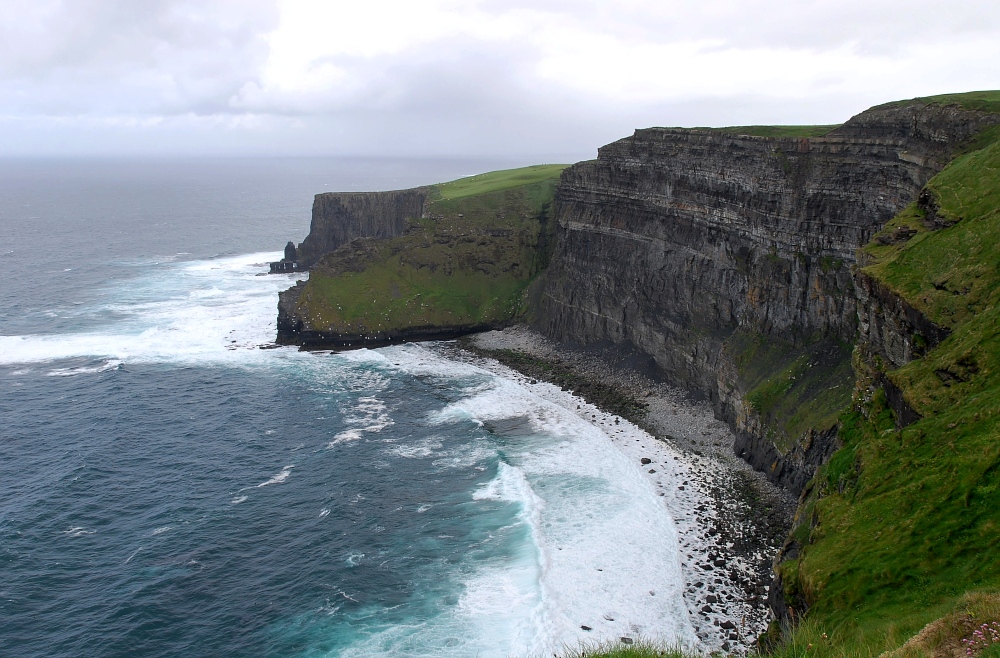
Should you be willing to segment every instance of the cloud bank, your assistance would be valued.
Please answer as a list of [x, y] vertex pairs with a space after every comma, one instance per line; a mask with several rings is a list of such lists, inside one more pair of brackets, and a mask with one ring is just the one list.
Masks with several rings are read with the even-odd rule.
[[34, 0], [0, 0], [0, 152], [11, 154], [200, 153], [531, 156], [592, 153], [597, 146], [649, 125], [734, 125], [756, 123], [836, 123], [875, 103], [920, 95], [1000, 87], [1000, 11], [993, 2], [948, 3], [928, 0], [690, 1], [430, 0], [349, 2], [296, 0]]

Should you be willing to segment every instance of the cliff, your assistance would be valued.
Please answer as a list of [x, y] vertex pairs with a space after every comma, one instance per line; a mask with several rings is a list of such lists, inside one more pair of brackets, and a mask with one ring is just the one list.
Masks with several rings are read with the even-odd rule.
[[[600, 149], [597, 159], [566, 168], [556, 189], [552, 180], [530, 183], [467, 182], [461, 193], [429, 189], [420, 212], [398, 228], [388, 212], [380, 221], [357, 220], [352, 242], [316, 219], [314, 244], [340, 245], [313, 261], [310, 281], [282, 295], [278, 338], [305, 344], [354, 344], [442, 336], [525, 317], [556, 341], [600, 348], [610, 345], [653, 362], [662, 377], [709, 398], [737, 433], [737, 452], [774, 481], [801, 494], [794, 528], [777, 558], [769, 602], [779, 621], [762, 646], [781, 656], [870, 656], [894, 649], [941, 613], [967, 621], [985, 613], [1000, 621], [1000, 603], [974, 609], [964, 603], [1000, 588], [1000, 418], [1000, 266], [1000, 91], [896, 102], [870, 109], [836, 128], [647, 129]], [[934, 637], [958, 647], [958, 626], [934, 629]]]
[[709, 397], [738, 433], [738, 453], [779, 483], [798, 492], [836, 447], [836, 417], [851, 399], [850, 346], [857, 330], [858, 299], [852, 274], [857, 252], [885, 223], [916, 199], [923, 185], [947, 163], [958, 146], [997, 121], [996, 115], [949, 105], [917, 102], [874, 107], [821, 137], [760, 137], [735, 131], [650, 128], [600, 149], [596, 160], [577, 164], [564, 171], [555, 199], [556, 247], [537, 313], [536, 327], [555, 340], [583, 344], [606, 342], [630, 345], [652, 357], [667, 379]]
[[309, 269], [325, 255], [356, 238], [367, 237], [383, 239], [398, 237], [406, 231], [408, 219], [423, 217], [427, 200], [428, 188], [417, 188], [408, 190], [383, 192], [337, 193], [324, 193], [315, 195], [309, 234], [297, 248], [298, 261], [301, 269]]
[[[1000, 620], [1000, 552], [996, 551], [1000, 512], [1000, 268], [995, 260], [1000, 239], [1000, 126], [984, 130], [920, 191], [914, 202], [902, 210], [860, 250], [856, 281], [859, 328], [853, 359], [857, 379], [852, 406], [842, 417], [839, 438], [843, 445], [805, 488], [794, 528], [776, 563], [777, 581], [771, 592], [771, 607], [786, 621], [806, 619], [777, 652], [788, 653], [788, 644], [815, 641], [817, 628], [840, 629], [839, 641], [816, 655], [873, 654], [894, 649], [924, 626], [896, 655], [958, 655], [968, 648], [961, 641], [982, 623]], [[996, 112], [1000, 113], [1000, 94], [993, 93]]]

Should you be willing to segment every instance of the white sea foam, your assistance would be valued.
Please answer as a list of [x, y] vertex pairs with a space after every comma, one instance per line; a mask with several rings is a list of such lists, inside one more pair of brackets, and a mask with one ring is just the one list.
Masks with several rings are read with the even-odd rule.
[[388, 453], [395, 456], [409, 459], [426, 458], [433, 455], [444, 446], [438, 439], [432, 438], [419, 440], [415, 442], [398, 445], [394, 445], [387, 450]]
[[284, 467], [281, 471], [264, 482], [263, 482], [255, 486], [258, 488], [285, 482], [290, 475], [294, 465], [289, 465]]
[[[496, 479], [474, 493], [474, 499], [511, 501], [522, 507], [521, 520], [527, 526], [538, 553], [540, 604], [531, 612], [536, 633], [529, 647], [530, 652], [548, 653], [577, 643], [640, 634], [655, 635], [667, 641], [696, 646], [697, 640], [683, 597], [683, 586], [677, 532], [668, 510], [636, 460], [630, 460], [614, 445], [606, 432], [567, 408], [571, 396], [563, 392], [552, 393], [567, 399], [562, 406], [513, 381], [497, 377], [468, 387], [469, 396], [429, 416], [431, 424], [478, 422], [489, 426], [514, 428], [515, 434], [504, 442], [505, 463], [501, 462]], [[589, 633], [581, 629], [582, 624], [593, 628]]]
[[360, 440], [365, 433], [378, 433], [391, 426], [395, 423], [388, 414], [385, 402], [375, 397], [367, 396], [358, 398], [353, 408], [346, 411], [343, 420], [349, 427], [335, 435], [333, 440], [327, 444], [327, 448], [332, 448], [339, 444], [347, 443]]
[[327, 444], [328, 449], [340, 444], [359, 440], [362, 436], [361, 430], [352, 429], [341, 432], [335, 435], [334, 440]]
[[174, 528], [171, 526], [163, 526], [165, 527], [160, 527], [153, 530], [150, 534], [154, 536], [167, 532]]
[[[107, 292], [107, 301], [97, 311], [113, 312], [117, 318], [100, 331], [84, 331], [77, 333], [0, 336], [0, 364], [47, 362], [71, 358], [103, 359], [109, 363], [204, 362], [250, 363], [291, 357], [295, 350], [257, 350], [258, 345], [270, 343], [275, 335], [275, 299], [278, 291], [288, 286], [294, 275], [257, 276], [266, 261], [276, 259], [280, 255], [264, 253], [204, 261], [178, 262], [153, 267], [144, 277]], [[92, 371], [78, 368], [73, 371], [55, 371], [51, 374], [81, 374]]]
[[66, 536], [74, 538], [89, 535], [96, 534], [96, 531], [92, 530], [87, 530], [82, 527], [73, 527], [63, 532]]
[[90, 374], [104, 372], [116, 369], [123, 363], [119, 360], [110, 360], [99, 366], [68, 368], [59, 368], [53, 369], [46, 373], [49, 376], [69, 376], [81, 374]]
[[234, 497], [230, 502], [230, 504], [236, 505], [246, 501], [249, 497], [245, 495], [241, 495], [241, 496]]
[[[426, 417], [431, 426], [466, 424], [485, 426], [501, 441], [503, 456], [494, 479], [470, 493], [474, 501], [515, 505], [517, 525], [528, 539], [512, 554], [487, 560], [463, 577], [464, 589], [457, 606], [417, 627], [395, 627], [370, 638], [344, 655], [389, 655], [492, 656], [552, 654], [583, 641], [614, 640], [622, 636], [649, 635], [695, 648], [699, 645], [685, 603], [677, 532], [668, 508], [640, 463], [611, 442], [615, 429], [604, 430], [574, 410], [578, 400], [555, 387], [525, 386], [467, 364], [455, 364], [418, 345], [381, 350], [389, 366], [411, 375], [441, 379], [465, 392], [465, 397]], [[496, 443], [475, 457], [483, 463], [499, 450]], [[635, 436], [652, 443], [653, 438], [634, 427]], [[476, 442], [461, 447], [466, 451], [478, 450]], [[434, 464], [448, 465], [442, 456]]]

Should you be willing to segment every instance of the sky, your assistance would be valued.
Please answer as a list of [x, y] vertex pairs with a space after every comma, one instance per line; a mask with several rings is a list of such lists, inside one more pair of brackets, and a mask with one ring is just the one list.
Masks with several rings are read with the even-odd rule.
[[386, 157], [592, 157], [598, 147], [642, 127], [839, 123], [870, 106], [892, 100], [959, 91], [1000, 89], [1000, 5], [994, 0], [531, 0], [353, 0], [0, 0], [0, 156], [173, 155], [340, 155]]

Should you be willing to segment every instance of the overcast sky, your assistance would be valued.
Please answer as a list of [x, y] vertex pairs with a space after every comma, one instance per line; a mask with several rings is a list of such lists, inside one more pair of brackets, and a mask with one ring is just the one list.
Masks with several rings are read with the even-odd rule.
[[1000, 88], [1000, 4], [995, 0], [680, 0], [465, 0], [353, 1], [279, 0], [0, 0], [0, 154], [247, 154], [419, 156], [587, 157], [599, 146], [645, 126], [739, 125], [761, 123], [839, 123], [869, 106], [891, 100], [948, 92]]

